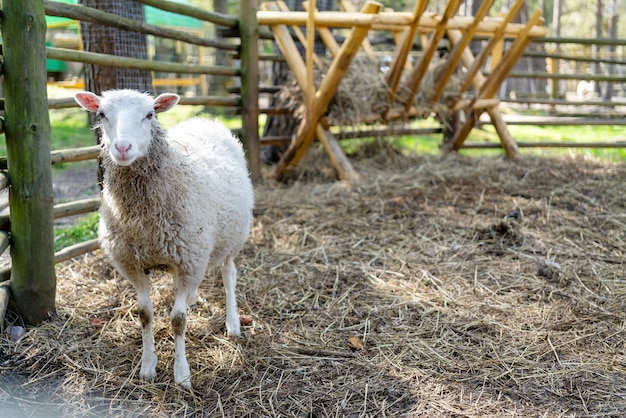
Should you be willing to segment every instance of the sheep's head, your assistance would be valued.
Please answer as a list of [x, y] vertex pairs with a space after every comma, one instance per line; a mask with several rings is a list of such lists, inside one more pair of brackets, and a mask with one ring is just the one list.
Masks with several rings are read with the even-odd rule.
[[96, 113], [97, 122], [102, 130], [102, 139], [109, 151], [112, 161], [121, 166], [129, 166], [136, 160], [147, 155], [152, 138], [153, 129], [157, 123], [155, 117], [156, 113], [167, 111], [177, 104], [179, 96], [175, 94], [162, 94], [155, 98], [143, 93], [132, 90], [111, 90], [103, 93], [102, 97], [86, 91], [75, 93], [75, 99], [80, 106], [89, 111]]

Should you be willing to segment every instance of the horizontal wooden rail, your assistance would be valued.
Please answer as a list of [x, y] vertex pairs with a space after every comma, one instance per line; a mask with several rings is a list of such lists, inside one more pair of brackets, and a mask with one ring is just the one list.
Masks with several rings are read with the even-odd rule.
[[[524, 125], [547, 126], [612, 126], [626, 126], [626, 119], [620, 118], [597, 118], [557, 116], [552, 117], [546, 116], [505, 116], [504, 120], [507, 125]], [[493, 124], [489, 119], [485, 118], [480, 120], [480, 123], [484, 125]]]
[[[411, 135], [418, 135], [439, 134], [443, 133], [443, 128], [388, 128], [386, 129], [380, 129], [358, 130], [352, 131], [348, 130], [344, 131], [332, 131], [333, 136], [339, 140], [352, 139], [377, 138], [382, 137], [393, 137]], [[282, 136], [268, 136], [260, 138], [261, 143], [264, 145], [283, 145], [288, 144], [292, 141], [292, 137], [288, 135]]]
[[62, 163], [89, 160], [97, 158], [100, 153], [101, 149], [101, 145], [93, 145], [95, 146], [77, 148], [71, 149], [67, 149], [52, 151], [51, 154], [52, 164], [60, 164]]
[[240, 76], [241, 72], [238, 68], [223, 66], [193, 65], [156, 61], [152, 61], [123, 57], [113, 56], [105, 54], [50, 47], [46, 47], [46, 57], [50, 59], [55, 59], [65, 61], [79, 62], [98, 65], [140, 69], [150, 71], [155, 71], [176, 73], [199, 74], [204, 74], [228, 76]]
[[86, 253], [95, 251], [99, 248], [99, 244], [98, 239], [93, 239], [88, 241], [87, 241], [70, 246], [63, 249], [59, 251], [54, 254], [54, 259], [55, 263], [60, 263], [71, 259]]
[[[413, 14], [409, 12], [382, 12], [374, 15], [355, 12], [332, 12], [316, 12], [314, 21], [316, 26], [327, 27], [371, 27], [375, 30], [379, 29], [392, 30], [402, 29], [412, 24]], [[296, 11], [289, 12], [271, 11], [257, 11], [258, 25], [294, 25], [305, 26], [308, 18], [308, 13]], [[447, 22], [446, 29], [454, 29], [465, 30], [472, 25], [474, 21], [473, 17], [457, 16]], [[477, 28], [477, 33], [493, 34], [499, 26], [501, 19], [495, 18], [481, 21]], [[435, 30], [440, 22], [440, 18], [434, 15], [424, 13], [417, 24], [424, 29]], [[505, 31], [506, 36], [517, 36], [525, 25], [512, 23], [508, 25]], [[542, 37], [547, 35], [548, 29], [542, 26], [534, 26], [529, 33], [529, 37]]]
[[0, 190], [2, 190], [8, 187], [10, 182], [8, 173], [5, 171], [0, 171]]
[[90, 198], [54, 205], [53, 209], [53, 213], [54, 219], [58, 219], [66, 217], [78, 215], [93, 212], [99, 209], [101, 202], [99, 197], [95, 198]]
[[547, 37], [537, 38], [532, 40], [532, 42], [545, 43], [568, 44], [593, 45], [621, 46], [626, 44], [626, 39], [597, 38], [581, 38], [551, 37], [545, 36]]
[[0, 254], [3, 254], [8, 247], [9, 247], [10, 241], [10, 233], [7, 231], [0, 231]]
[[626, 106], [626, 101], [598, 101], [591, 100], [573, 101], [553, 99], [532, 98], [526, 99], [514, 99], [504, 98], [506, 99], [499, 99], [504, 103], [525, 104], [529, 105], [534, 104], [558, 106], [588, 106], [611, 107]]
[[[181, 97], [179, 104], [182, 105], [197, 105], [212, 106], [235, 107], [241, 106], [241, 98], [238, 96], [197, 96], [193, 97]], [[79, 106], [73, 98], [63, 98], [61, 99], [50, 99], [48, 102], [49, 109], [77, 108]]]
[[232, 16], [199, 8], [176, 2], [163, 0], [135, 0], [137, 2], [163, 10], [191, 17], [212, 23], [216, 25], [232, 28], [236, 28], [238, 26], [239, 20]]
[[[525, 148], [626, 148], [626, 141], [619, 141], [615, 142], [545, 142], [539, 143], [517, 142], [518, 147]], [[475, 143], [467, 142], [463, 144], [462, 149], [496, 149], [502, 147], [500, 143]]]
[[551, 53], [534, 51], [526, 51], [523, 55], [524, 57], [535, 58], [550, 58], [562, 60], [566, 61], [585, 62], [601, 63], [621, 65], [626, 65], [626, 61], [608, 58], [594, 58], [589, 56], [579, 55], [571, 55]]
[[183, 31], [162, 26], [151, 25], [144, 22], [122, 17], [114, 14], [105, 12], [87, 6], [59, 3], [54, 1], [44, 0], [45, 9], [46, 15], [53, 16], [64, 17], [109, 26], [113, 26], [122, 29], [185, 42], [201, 46], [210, 47], [227, 50], [238, 50], [238, 46], [222, 41], [218, 41], [194, 35]]
[[[508, 75], [509, 78], [529, 78], [544, 79], [567, 80], [607, 81], [614, 82], [626, 82], [626, 75], [619, 75], [613, 76], [589, 74], [570, 74], [556, 73], [534, 72], [510, 72]], [[490, 73], [486, 72], [483, 74], [487, 75]]]

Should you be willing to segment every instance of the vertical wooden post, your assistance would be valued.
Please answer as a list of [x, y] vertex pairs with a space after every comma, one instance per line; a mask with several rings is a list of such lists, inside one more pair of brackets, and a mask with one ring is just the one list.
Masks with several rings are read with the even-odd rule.
[[47, 102], [45, 38], [46, 26], [43, 0], [3, 0], [2, 5], [2, 31], [5, 77], [4, 89], [5, 95], [5, 125], [8, 165], [11, 184], [9, 196], [11, 220], [11, 252], [12, 260], [11, 289], [18, 309], [25, 323], [33, 325], [47, 319], [55, 310], [56, 279], [54, 266], [53, 203], [50, 144], [50, 125]]
[[258, 0], [242, 0], [241, 5], [241, 12], [239, 24], [239, 30], [241, 42], [241, 89], [242, 111], [242, 141], [247, 154], [250, 173], [253, 180], [259, 180], [261, 176], [260, 148], [258, 119], [259, 111], [258, 99], [259, 93], [259, 81], [258, 46], [259, 32], [256, 17], [258, 6]]

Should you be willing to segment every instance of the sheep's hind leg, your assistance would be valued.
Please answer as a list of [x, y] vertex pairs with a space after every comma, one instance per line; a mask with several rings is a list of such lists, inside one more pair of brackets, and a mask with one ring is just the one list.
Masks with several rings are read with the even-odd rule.
[[126, 275], [133, 284], [136, 290], [138, 299], [138, 312], [142, 328], [142, 356], [140, 374], [140, 378], [145, 381], [153, 381], [156, 377], [156, 368], [158, 360], [156, 353], [153, 331], [153, 305], [150, 298], [150, 286], [149, 275], [139, 272]]
[[240, 336], [240, 322], [237, 310], [237, 304], [235, 291], [237, 280], [237, 271], [232, 256], [228, 256], [224, 261], [221, 269], [224, 283], [226, 298], [226, 326], [228, 335], [233, 336]]

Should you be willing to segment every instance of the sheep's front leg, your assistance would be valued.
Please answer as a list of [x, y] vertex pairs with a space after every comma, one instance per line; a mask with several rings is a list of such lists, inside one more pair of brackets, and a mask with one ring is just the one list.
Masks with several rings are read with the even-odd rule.
[[133, 284], [136, 290], [138, 299], [138, 312], [142, 328], [142, 356], [140, 374], [140, 378], [145, 381], [153, 381], [156, 377], [156, 368], [158, 360], [156, 353], [153, 331], [153, 305], [151, 301], [149, 293], [150, 289], [149, 275], [142, 272], [138, 272], [127, 276]]
[[235, 291], [237, 280], [237, 271], [232, 257], [228, 256], [224, 261], [222, 267], [222, 273], [226, 297], [226, 326], [228, 335], [233, 336], [240, 336], [240, 322], [237, 310], [237, 304]]
[[184, 387], [191, 388], [191, 375], [189, 365], [186, 356], [185, 342], [187, 301], [191, 290], [187, 289], [178, 289], [176, 295], [174, 306], [170, 317], [172, 330], [174, 338], [175, 350], [174, 373], [174, 378], [176, 383], [180, 383]]

